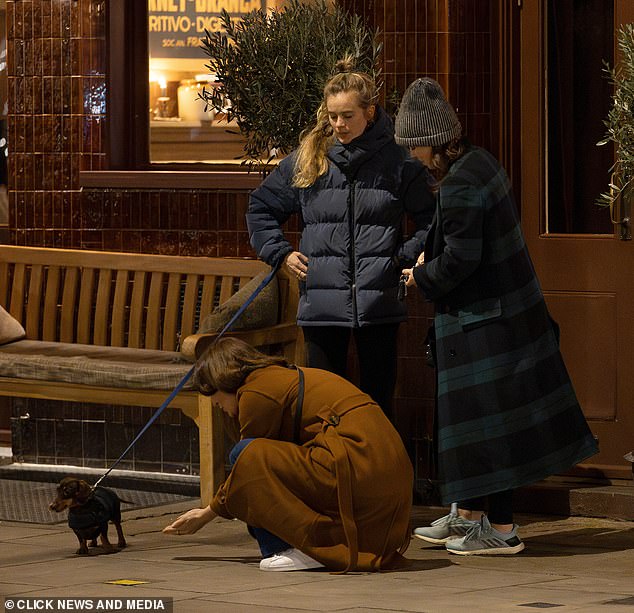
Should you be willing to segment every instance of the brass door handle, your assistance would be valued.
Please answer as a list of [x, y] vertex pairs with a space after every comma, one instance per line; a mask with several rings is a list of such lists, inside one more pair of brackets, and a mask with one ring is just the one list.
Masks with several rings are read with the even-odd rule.
[[610, 218], [613, 225], [618, 225], [620, 230], [619, 235], [619, 239], [625, 241], [632, 240], [631, 225], [631, 202], [634, 197], [634, 186], [628, 184], [622, 188], [618, 188], [614, 182], [615, 177], [613, 173], [611, 178], [610, 187], [611, 194], [614, 195], [615, 190], [619, 190], [618, 196], [612, 198], [610, 202]]

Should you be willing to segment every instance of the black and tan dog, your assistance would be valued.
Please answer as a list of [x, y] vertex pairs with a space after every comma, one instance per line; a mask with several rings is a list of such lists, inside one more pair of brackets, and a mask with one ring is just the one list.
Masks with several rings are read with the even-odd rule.
[[[57, 487], [57, 498], [49, 505], [49, 509], [58, 512], [68, 509], [68, 525], [75, 533], [79, 541], [80, 546], [76, 553], [80, 555], [85, 555], [89, 553], [87, 543], [90, 539], [92, 547], [97, 546], [97, 537], [101, 536], [101, 544], [105, 553], [113, 553], [127, 546], [121, 526], [121, 515], [120, 506], [121, 502], [130, 503], [119, 498], [115, 492], [107, 488], [102, 487], [92, 488], [86, 481], [73, 477], [65, 477]], [[109, 542], [107, 534], [109, 520], [115, 525], [118, 536], [117, 549]]]

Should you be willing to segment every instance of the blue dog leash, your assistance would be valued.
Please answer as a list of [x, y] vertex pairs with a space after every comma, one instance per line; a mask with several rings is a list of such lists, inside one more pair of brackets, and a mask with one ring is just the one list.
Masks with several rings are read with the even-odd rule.
[[[96, 482], [92, 487], [93, 491], [103, 481], [128, 453], [147, 430], [156, 420], [160, 415], [169, 405], [175, 397], [183, 388], [196, 371], [198, 361], [205, 355], [203, 354], [177, 384], [169, 395], [115, 462], [110, 467]], [[277, 272], [281, 264], [281, 260], [272, 268], [270, 272], [222, 329], [211, 344], [205, 351], [215, 344], [234, 324], [237, 320], [258, 295], [270, 282]]]

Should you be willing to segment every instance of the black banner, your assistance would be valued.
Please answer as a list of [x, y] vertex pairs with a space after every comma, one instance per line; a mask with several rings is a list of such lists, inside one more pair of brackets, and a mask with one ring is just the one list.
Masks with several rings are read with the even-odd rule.
[[233, 20], [240, 20], [248, 13], [254, 10], [266, 8], [266, 0], [148, 0], [148, 25], [150, 58], [198, 58], [203, 54], [198, 49], [205, 30], [212, 32], [221, 31], [220, 13], [223, 9], [228, 12]]

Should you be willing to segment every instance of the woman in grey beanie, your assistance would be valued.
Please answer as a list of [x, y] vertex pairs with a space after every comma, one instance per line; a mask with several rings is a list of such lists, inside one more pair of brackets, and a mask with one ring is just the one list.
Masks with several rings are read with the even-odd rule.
[[516, 554], [524, 548], [513, 522], [512, 490], [568, 469], [597, 452], [596, 444], [582, 413], [559, 350], [558, 326], [550, 317], [523, 237], [509, 179], [497, 160], [488, 151], [470, 144], [462, 135], [461, 123], [436, 80], [420, 77], [405, 92], [395, 124], [395, 139], [426, 165], [439, 180], [437, 206], [424, 251], [414, 268], [403, 270], [408, 286], [416, 286], [435, 306], [433, 349], [437, 367], [436, 438], [437, 465], [443, 503], [458, 501], [457, 510], [425, 527], [415, 529], [414, 537], [445, 546], [449, 552], [462, 555], [485, 554]]

